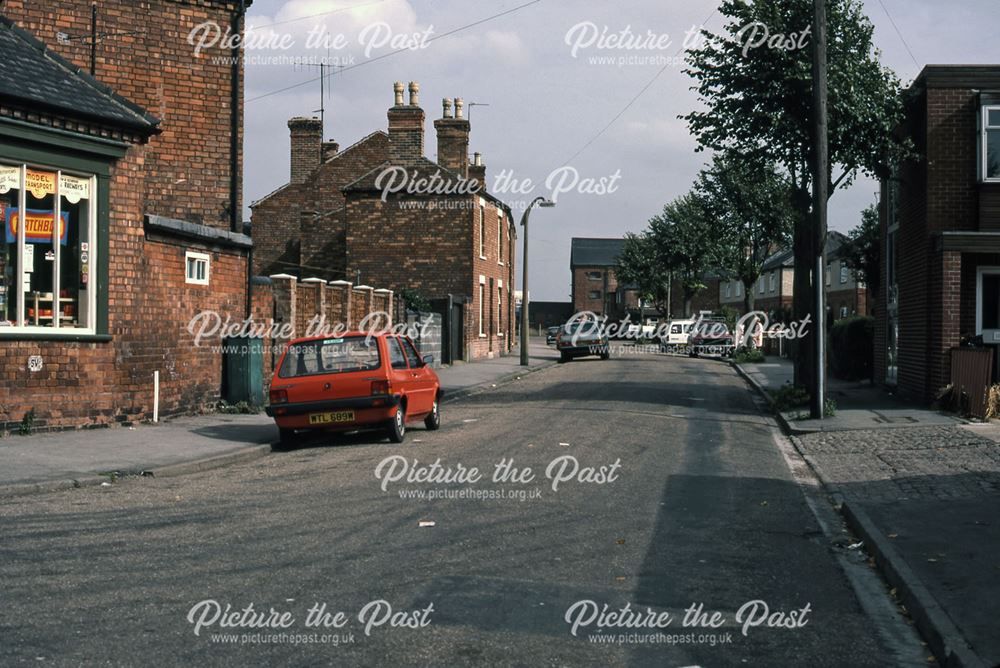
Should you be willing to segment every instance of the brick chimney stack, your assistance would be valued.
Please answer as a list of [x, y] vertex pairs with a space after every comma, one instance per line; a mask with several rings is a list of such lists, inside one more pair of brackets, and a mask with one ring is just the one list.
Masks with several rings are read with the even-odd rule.
[[435, 120], [434, 124], [437, 134], [437, 160], [440, 165], [464, 177], [468, 177], [468, 154], [470, 127], [470, 123], [464, 116], [462, 98], [456, 98], [454, 102], [455, 110], [454, 118], [451, 113], [452, 101], [449, 97], [442, 100], [443, 111], [441, 119]]
[[486, 190], [486, 166], [483, 162], [481, 153], [475, 152], [472, 163], [468, 166], [468, 178], [476, 181], [480, 184], [480, 188]]
[[321, 158], [322, 126], [320, 119], [316, 118], [294, 117], [287, 122], [290, 132], [291, 158], [290, 182], [296, 184], [305, 182], [310, 174], [319, 166]]
[[419, 105], [419, 83], [409, 82], [409, 104], [403, 104], [403, 84], [397, 81], [394, 85], [394, 106], [388, 110], [388, 132], [390, 144], [390, 160], [395, 164], [412, 164], [424, 156], [424, 129], [425, 113]]

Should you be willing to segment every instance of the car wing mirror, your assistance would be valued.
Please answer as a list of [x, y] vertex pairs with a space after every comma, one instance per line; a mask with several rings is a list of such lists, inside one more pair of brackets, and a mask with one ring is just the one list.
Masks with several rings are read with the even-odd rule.
[[422, 359], [424, 367], [425, 366], [429, 366], [433, 364], [434, 360], [434, 359], [433, 355], [425, 355]]

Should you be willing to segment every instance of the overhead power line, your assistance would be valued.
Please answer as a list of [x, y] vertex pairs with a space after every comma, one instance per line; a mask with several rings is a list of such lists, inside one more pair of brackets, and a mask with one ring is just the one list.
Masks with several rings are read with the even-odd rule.
[[[570, 163], [581, 154], [595, 142], [622, 117], [671, 65], [673, 59], [666, 62], [654, 75], [628, 102], [599, 132], [592, 137], [578, 150], [568, 159], [561, 164], [566, 165]], [[703, 28], [714, 15], [717, 10], [713, 10], [700, 25]], [[674, 59], [684, 51], [683, 45], [674, 55]]]
[[[426, 43], [430, 43], [468, 29], [496, 19], [513, 13], [532, 5], [542, 2], [542, 0], [532, 0], [507, 10], [459, 27], [427, 39]], [[412, 49], [402, 47], [376, 57], [351, 65], [339, 69], [340, 74], [384, 59]], [[309, 84], [319, 80], [319, 77], [278, 89], [247, 99], [246, 104], [255, 101]]]

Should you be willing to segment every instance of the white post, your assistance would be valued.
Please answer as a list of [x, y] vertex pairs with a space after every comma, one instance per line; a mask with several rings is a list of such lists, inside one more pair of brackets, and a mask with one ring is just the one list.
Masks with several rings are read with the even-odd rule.
[[152, 419], [153, 423], [158, 423], [159, 388], [159, 372], [157, 369], [154, 373], [154, 387], [153, 410], [153, 415]]

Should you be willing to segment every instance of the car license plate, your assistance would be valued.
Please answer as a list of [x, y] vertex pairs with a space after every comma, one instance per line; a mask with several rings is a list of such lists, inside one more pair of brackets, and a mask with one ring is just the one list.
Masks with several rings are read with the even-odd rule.
[[336, 412], [331, 412], [313, 413], [309, 415], [309, 421], [310, 425], [348, 422], [354, 421], [354, 411], [338, 411]]

